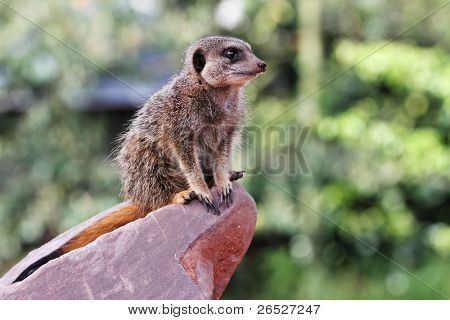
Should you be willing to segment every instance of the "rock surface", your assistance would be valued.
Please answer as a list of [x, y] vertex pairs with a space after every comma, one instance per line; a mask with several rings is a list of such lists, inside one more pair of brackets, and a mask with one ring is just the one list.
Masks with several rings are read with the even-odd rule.
[[187, 205], [169, 205], [101, 237], [84, 247], [73, 251], [47, 263], [22, 282], [11, 284], [22, 270], [40, 258], [48, 254], [91, 224], [124, 204], [120, 204], [96, 216], [62, 234], [48, 243], [33, 251], [0, 279], [0, 299], [219, 299], [233, 273], [246, 251], [253, 237], [256, 220], [256, 208], [253, 200], [239, 184], [234, 184], [234, 203], [227, 209], [221, 208], [222, 213], [219, 217], [207, 212], [197, 200]]

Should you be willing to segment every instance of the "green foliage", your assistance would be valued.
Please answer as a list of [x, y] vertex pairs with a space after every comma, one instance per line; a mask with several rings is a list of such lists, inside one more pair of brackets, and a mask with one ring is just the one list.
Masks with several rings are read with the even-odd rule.
[[[76, 109], [79, 96], [96, 87], [102, 79], [115, 80], [103, 70], [110, 71], [132, 86], [148, 71], [158, 67], [150, 62], [141, 69], [136, 68], [142, 51], [150, 49], [166, 53], [168, 65], [178, 69], [183, 48], [195, 38], [209, 34], [227, 34], [248, 39], [257, 55], [268, 61], [269, 71], [247, 87], [252, 124], [259, 128], [272, 124], [286, 129], [288, 141], [262, 139], [262, 146], [244, 138], [243, 151], [250, 155], [246, 162], [236, 162], [236, 167], [262, 163], [262, 173], [249, 171], [243, 182], [258, 204], [257, 233], [248, 253], [225, 292], [225, 298], [291, 299], [442, 298], [439, 294], [384, 258], [389, 257], [443, 294], [450, 295], [450, 279], [446, 277], [450, 256], [450, 129], [450, 39], [448, 35], [448, 13], [439, 12], [385, 45], [392, 38], [439, 5], [441, 1], [322, 1], [321, 41], [323, 52], [320, 70], [321, 84], [336, 78], [303, 103], [297, 103], [311, 92], [302, 92], [299, 85], [310, 81], [299, 56], [312, 54], [298, 43], [303, 35], [300, 1], [223, 0], [218, 2], [194, 1], [154, 1], [151, 7], [139, 1], [82, 1], [52, 2], [31, 6], [25, 0], [10, 2], [14, 8], [50, 33], [46, 33], [0, 4], [0, 38], [4, 40], [0, 52], [0, 220], [0, 271], [4, 271], [27, 252], [61, 232], [120, 201], [118, 179], [109, 157], [116, 137], [130, 118], [131, 112], [84, 111]], [[310, 172], [267, 174], [264, 161], [248, 151], [260, 148], [264, 155], [292, 157], [289, 151], [299, 140], [287, 128], [303, 128], [306, 122], [311, 132], [302, 149]], [[304, 105], [315, 102], [313, 118]]]
[[2, 190], [0, 197], [0, 217], [4, 220], [0, 253], [0, 257], [12, 259], [21, 253], [20, 243], [25, 246], [40, 243], [45, 232], [57, 234], [114, 204], [118, 201], [118, 182], [107, 162], [105, 144], [109, 136], [105, 133], [106, 125], [104, 120], [85, 116], [77, 112], [70, 111], [44, 104], [34, 106], [19, 119], [12, 119], [17, 122], [12, 133], [8, 132], [2, 135], [2, 167], [9, 170], [2, 172]]

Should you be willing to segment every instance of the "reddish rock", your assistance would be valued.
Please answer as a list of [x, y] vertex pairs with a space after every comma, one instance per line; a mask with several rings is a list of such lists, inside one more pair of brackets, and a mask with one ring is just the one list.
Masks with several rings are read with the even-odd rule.
[[238, 264], [247, 250], [253, 236], [256, 219], [253, 210], [242, 207], [236, 211], [242, 214], [231, 214], [221, 224], [216, 224], [210, 229], [200, 235], [198, 239], [191, 244], [181, 259], [181, 264], [197, 285], [199, 285], [209, 298], [216, 299], [220, 298]]
[[21, 271], [37, 260], [53, 251], [69, 239], [94, 222], [117, 208], [116, 206], [69, 230], [31, 253], [8, 272], [0, 280], [0, 299], [218, 299], [226, 287], [233, 273], [246, 251], [253, 236], [256, 220], [256, 208], [252, 199], [239, 184], [234, 184], [234, 202], [228, 209], [222, 208], [222, 213], [219, 217], [207, 212], [197, 200], [186, 206], [172, 205], [162, 208], [145, 217], [105, 235], [88, 245], [47, 263], [22, 282], [11, 284]]

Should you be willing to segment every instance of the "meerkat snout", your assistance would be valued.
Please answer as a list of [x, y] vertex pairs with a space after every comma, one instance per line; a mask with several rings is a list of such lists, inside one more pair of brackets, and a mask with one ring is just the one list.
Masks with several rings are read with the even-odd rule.
[[258, 67], [260, 68], [260, 72], [265, 72], [266, 70], [267, 64], [263, 61], [261, 61], [257, 63]]

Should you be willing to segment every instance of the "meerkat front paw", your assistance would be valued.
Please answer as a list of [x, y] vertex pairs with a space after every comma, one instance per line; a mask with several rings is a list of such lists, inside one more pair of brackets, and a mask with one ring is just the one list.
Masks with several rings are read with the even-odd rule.
[[232, 202], [233, 204], [232, 193], [232, 184], [229, 180], [224, 186], [218, 188], [219, 190], [219, 200], [220, 198], [219, 208], [224, 202], [227, 207], [229, 207]]
[[207, 212], [212, 211], [212, 213], [216, 215], [220, 215], [220, 212], [219, 207], [215, 202], [212, 196], [213, 195], [202, 193], [196, 193], [196, 195], [199, 200], [205, 207], [207, 211]]

